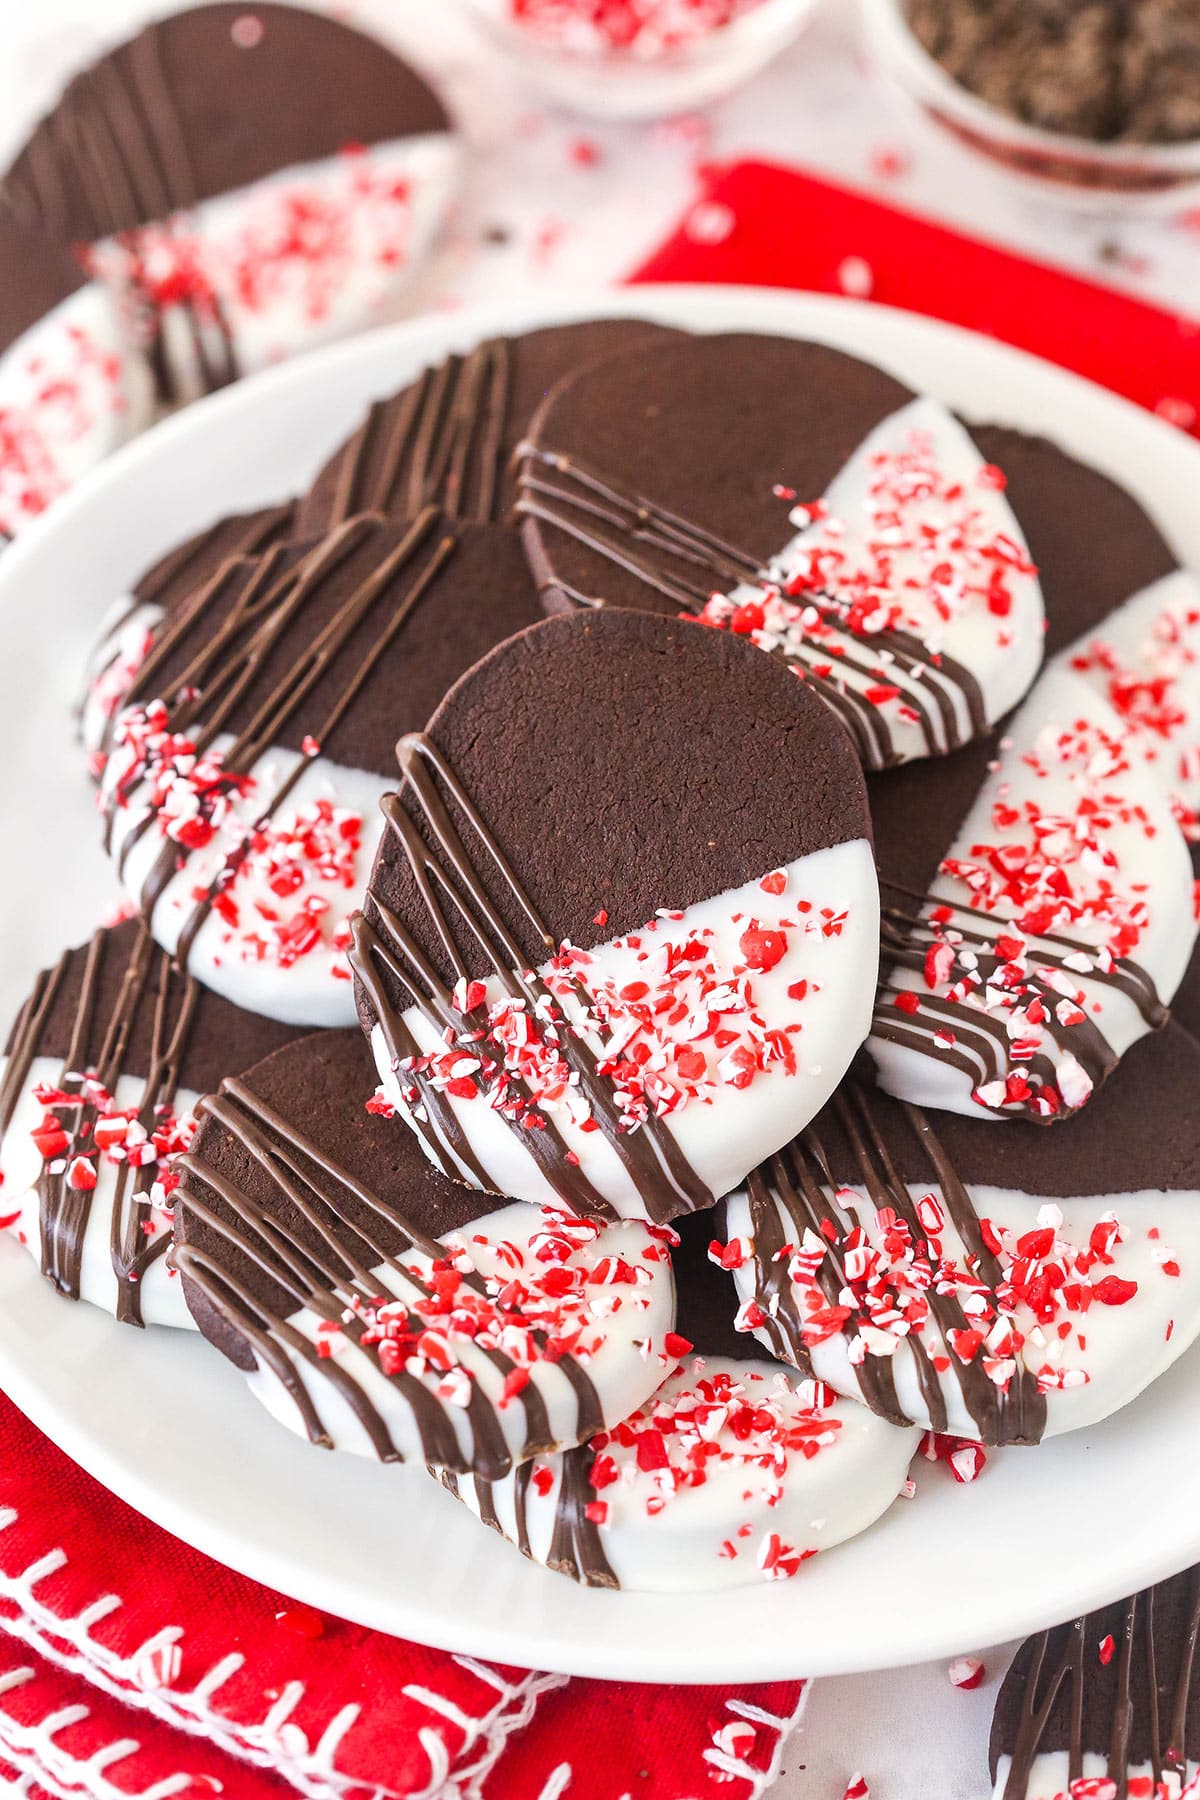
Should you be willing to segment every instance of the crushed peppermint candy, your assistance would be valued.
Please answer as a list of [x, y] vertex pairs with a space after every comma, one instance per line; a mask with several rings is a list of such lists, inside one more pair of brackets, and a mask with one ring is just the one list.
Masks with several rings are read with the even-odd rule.
[[1006, 640], [1020, 582], [1037, 574], [1022, 544], [994, 525], [981, 505], [982, 495], [1004, 484], [990, 466], [976, 472], [976, 491], [942, 470], [931, 433], [910, 428], [901, 449], [872, 452], [863, 518], [840, 519], [821, 500], [792, 508], [789, 519], [800, 535], [772, 564], [758, 592], [712, 595], [700, 615], [702, 622], [749, 638], [759, 647], [783, 656], [801, 675], [827, 683], [904, 723], [917, 724], [915, 679], [889, 649], [879, 648], [867, 668], [861, 666], [864, 644], [894, 632], [920, 640], [936, 667], [946, 626], [966, 613], [994, 619], [998, 644]]
[[59, 1086], [36, 1083], [32, 1095], [43, 1113], [29, 1133], [48, 1173], [62, 1177], [72, 1191], [86, 1193], [95, 1190], [102, 1167], [135, 1170], [133, 1198], [151, 1208], [151, 1217], [145, 1223], [151, 1235], [171, 1227], [170, 1197], [179, 1180], [171, 1165], [176, 1157], [190, 1149], [198, 1124], [192, 1112], [178, 1116], [168, 1103], [155, 1106], [148, 1125], [139, 1106], [118, 1106], [113, 1095], [92, 1070], [66, 1074]]
[[[1118, 1249], [1134, 1231], [1109, 1210], [1094, 1222], [1084, 1243], [1064, 1235], [1062, 1210], [1052, 1203], [1040, 1208], [1035, 1228], [1023, 1232], [986, 1217], [979, 1221], [980, 1234], [1001, 1275], [990, 1282], [951, 1227], [940, 1199], [931, 1192], [915, 1203], [921, 1228], [915, 1232], [893, 1207], [874, 1209], [859, 1191], [844, 1187], [836, 1196], [846, 1215], [840, 1225], [827, 1218], [820, 1231], [807, 1226], [800, 1242], [788, 1242], [777, 1255], [786, 1265], [802, 1344], [809, 1351], [841, 1333], [847, 1340], [850, 1365], [860, 1367], [870, 1358], [891, 1359], [905, 1341], [921, 1342], [936, 1375], [953, 1380], [956, 1370], [973, 1365], [1005, 1396], [1021, 1368], [1034, 1374], [1040, 1394], [1089, 1384], [1086, 1354], [1087, 1322], [1092, 1309], [1122, 1307], [1136, 1300], [1140, 1285], [1113, 1272]], [[946, 1449], [942, 1440], [936, 1453], [960, 1480], [974, 1480], [976, 1445]], [[730, 1245], [711, 1244], [709, 1257], [723, 1267], [738, 1268], [753, 1255], [753, 1246], [735, 1238]], [[751, 1298], [734, 1321], [739, 1330], [753, 1330], [767, 1322], [761, 1303]], [[1156, 1244], [1154, 1260], [1166, 1281], [1178, 1274], [1178, 1260]], [[965, 1324], [942, 1331], [937, 1311], [950, 1302], [960, 1310]], [[839, 1297], [832, 1304], [821, 1280], [830, 1267], [839, 1273]]]
[[1132, 745], [1166, 782], [1177, 819], [1189, 842], [1200, 842], [1200, 721], [1195, 702], [1195, 685], [1200, 674], [1200, 589], [1182, 575], [1171, 582], [1170, 595], [1146, 626], [1136, 644], [1120, 648], [1101, 635], [1076, 650], [1070, 658], [1070, 668], [1096, 686], [1129, 728]]
[[6, 387], [13, 390], [14, 399], [0, 407], [0, 537], [14, 536], [21, 526], [41, 513], [71, 485], [68, 470], [81, 445], [100, 432], [111, 432], [113, 419], [125, 410], [122, 360], [77, 324], [70, 324], [58, 334], [52, 349], [42, 346], [14, 371], [6, 365]]
[[[414, 1251], [403, 1258], [406, 1295], [354, 1296], [338, 1320], [323, 1319], [318, 1326], [318, 1354], [333, 1359], [356, 1344], [372, 1350], [384, 1375], [427, 1380], [444, 1404], [466, 1410], [472, 1403], [479, 1353], [497, 1353], [510, 1363], [498, 1404], [502, 1410], [522, 1393], [537, 1365], [556, 1364], [569, 1357], [585, 1364], [605, 1345], [614, 1315], [623, 1311], [641, 1315], [650, 1309], [650, 1288], [678, 1237], [667, 1227], [621, 1224], [626, 1251], [605, 1251], [607, 1224], [544, 1206], [527, 1240], [493, 1236], [486, 1219], [445, 1238], [446, 1255], [433, 1259]], [[647, 1345], [645, 1353], [672, 1362], [669, 1332], [661, 1345]], [[627, 1253], [631, 1231], [644, 1239], [636, 1257]]]
[[717, 944], [717, 931], [703, 924], [681, 933], [682, 913], [664, 913], [643, 927], [592, 952], [565, 942], [530, 982], [529, 994], [499, 992], [491, 982], [459, 980], [452, 999], [462, 1026], [445, 1028], [440, 1048], [402, 1059], [396, 1071], [404, 1104], [417, 1108], [424, 1086], [463, 1101], [481, 1098], [492, 1108], [535, 1130], [556, 1115], [587, 1133], [598, 1127], [575, 1065], [581, 1043], [594, 1060], [595, 1073], [610, 1086], [619, 1131], [634, 1132], [649, 1118], [666, 1118], [688, 1104], [709, 1104], [723, 1088], [745, 1089], [766, 1072], [798, 1073], [805, 1000], [820, 991], [815, 981], [788, 984], [788, 1016], [771, 1026], [760, 1009], [761, 982], [803, 939], [841, 937], [848, 914], [798, 897], [780, 907], [765, 904], [781, 896], [789, 878], [781, 870], [762, 880], [763, 909], [735, 918], [736, 949], [732, 963]]
[[535, 38], [581, 55], [628, 53], [640, 61], [679, 51], [737, 22], [760, 6], [763, 0], [506, 0], [509, 21]]
[[838, 1397], [822, 1383], [811, 1380], [791, 1382], [786, 1375], [709, 1368], [702, 1357], [686, 1357], [654, 1396], [612, 1430], [599, 1433], [588, 1442], [593, 1455], [588, 1480], [607, 1516], [617, 1495], [651, 1519], [663, 1513], [678, 1495], [705, 1485], [711, 1478], [735, 1476], [748, 1516], [713, 1552], [722, 1559], [747, 1557], [766, 1581], [790, 1578], [817, 1551], [755, 1524], [751, 1516], [760, 1506], [775, 1507], [783, 1500], [789, 1474], [837, 1443], [842, 1422], [829, 1411]]
[[357, 899], [364, 828], [363, 813], [322, 796], [256, 820], [247, 808], [258, 799], [260, 784], [254, 776], [227, 768], [223, 750], [211, 748], [199, 753], [191, 737], [171, 730], [166, 705], [161, 700], [128, 709], [118, 717], [100, 804], [119, 809], [133, 805], [153, 815], [159, 836], [180, 845], [181, 855], [219, 849], [223, 837], [231, 849], [212, 877], [197, 881], [190, 890], [190, 904], [209, 910], [219, 923], [221, 945], [244, 962], [270, 964], [285, 970], [316, 951], [330, 955], [332, 978], [350, 979], [344, 955], [350, 944], [348, 916]]
[[[133, 620], [128, 629], [121, 632], [113, 644], [110, 658], [89, 683], [88, 700], [104, 720], [111, 719], [123, 704], [143, 663], [149, 655], [154, 643], [154, 631], [149, 624]], [[97, 776], [102, 774], [106, 759], [103, 753], [95, 753], [91, 763], [92, 773]]]
[[247, 324], [278, 321], [279, 342], [267, 345], [269, 361], [287, 353], [296, 323], [313, 332], [335, 317], [352, 285], [360, 287], [363, 310], [380, 304], [409, 259], [413, 220], [412, 178], [390, 167], [385, 153], [348, 144], [322, 173], [255, 185], [237, 209], [214, 208], [212, 216], [179, 214], [103, 241], [89, 251], [90, 268], [128, 298], [135, 327], [146, 342], [154, 340], [170, 312], [185, 307], [201, 326], [231, 333], [235, 373], [239, 368], [238, 341]]
[[[1097, 985], [1117, 978], [1137, 952], [1151, 920], [1143, 871], [1118, 857], [1115, 833], [1132, 831], [1149, 845], [1158, 825], [1124, 779], [1131, 771], [1128, 737], [1114, 735], [1103, 723], [1082, 715], [1068, 722], [1045, 725], [992, 796], [989, 829], [940, 862], [940, 881], [919, 919], [907, 923], [910, 956], [924, 946], [923, 974], [908, 987], [883, 991], [880, 1004], [919, 1018], [925, 995], [964, 1009], [964, 1031], [975, 1013], [1003, 1026], [1002, 1071], [973, 1090], [975, 1102], [989, 1111], [1047, 1118], [1085, 1105], [1095, 1086], [1083, 1059], [1069, 1048], [1072, 1029], [1094, 1023]], [[939, 1009], [945, 1041], [953, 1043], [954, 1031]], [[888, 980], [901, 984], [907, 971], [897, 968]], [[1045, 1060], [1053, 1064], [1052, 1075], [1038, 1069]]]

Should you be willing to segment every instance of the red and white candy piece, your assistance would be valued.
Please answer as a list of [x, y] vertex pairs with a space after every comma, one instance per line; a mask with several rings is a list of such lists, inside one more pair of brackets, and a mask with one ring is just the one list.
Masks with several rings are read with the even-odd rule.
[[[467, 1460], [476, 1452], [471, 1407], [480, 1395], [492, 1410], [513, 1461], [524, 1460], [527, 1420], [522, 1394], [528, 1389], [544, 1407], [553, 1444], [569, 1448], [581, 1440], [579, 1391], [563, 1362], [570, 1357], [594, 1390], [603, 1419], [615, 1423], [653, 1392], [675, 1360], [674, 1291], [667, 1232], [636, 1222], [603, 1223], [514, 1202], [445, 1237], [446, 1259], [435, 1265], [413, 1250], [373, 1270], [379, 1296], [369, 1305], [358, 1302], [334, 1323], [307, 1308], [290, 1315], [277, 1343], [289, 1365], [290, 1384], [265, 1362], [247, 1379], [271, 1414], [303, 1435], [308, 1429], [294, 1398], [294, 1384], [304, 1387], [332, 1447], [370, 1456], [377, 1452], [359, 1411], [345, 1396], [348, 1388], [375, 1410], [405, 1461], [425, 1461], [422, 1432], [406, 1387], [417, 1382], [424, 1405], [440, 1408]], [[316, 1359], [297, 1353], [290, 1340], [297, 1334], [316, 1348]], [[476, 1271], [483, 1284], [466, 1279]]]
[[[775, 1364], [686, 1355], [657, 1392], [619, 1425], [565, 1456], [537, 1459], [530, 1470], [491, 1485], [460, 1480], [456, 1489], [472, 1510], [494, 1517], [504, 1535], [527, 1546], [536, 1562], [562, 1553], [564, 1519], [582, 1509], [609, 1570], [622, 1588], [649, 1591], [697, 1591], [791, 1579], [809, 1557], [863, 1531], [887, 1509], [902, 1487], [919, 1434], [898, 1428], [836, 1398], [818, 1382], [798, 1381]], [[583, 1546], [577, 1559], [586, 1566], [589, 1551]]]
[[[495, 1191], [543, 1203], [553, 1196], [523, 1131], [512, 1130], [506, 1112], [524, 1121], [552, 1120], [574, 1162], [622, 1216], [641, 1217], [644, 1202], [612, 1143], [612, 1129], [635, 1133], [649, 1115], [660, 1119], [715, 1196], [725, 1192], [813, 1116], [831, 1093], [867, 1029], [876, 960], [877, 888], [870, 848], [860, 839], [810, 854], [733, 890], [679, 911], [663, 910], [641, 930], [582, 951], [567, 944], [539, 971], [552, 996], [536, 1013], [507, 999], [495, 982], [475, 982], [458, 995], [464, 1026], [453, 1038], [414, 1006], [403, 1017], [421, 1050], [417, 1062], [393, 1066], [381, 1026], [371, 1034], [383, 1095], [410, 1122], [424, 1118], [414, 1072], [430, 1078], [443, 1095]], [[593, 1049], [611, 1096], [609, 1130], [574, 1081], [562, 1048], [572, 1034]], [[478, 1019], [486, 1005], [490, 1048], [481, 1050]], [[452, 1172], [472, 1182], [472, 1171], [462, 1162]]]

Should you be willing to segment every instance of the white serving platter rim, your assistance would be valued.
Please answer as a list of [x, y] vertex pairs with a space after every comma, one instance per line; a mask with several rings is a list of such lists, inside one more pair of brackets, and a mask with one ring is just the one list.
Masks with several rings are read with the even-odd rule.
[[[998, 1453], [974, 1487], [956, 1488], [943, 1470], [917, 1466], [919, 1494], [858, 1540], [807, 1565], [794, 1582], [689, 1597], [589, 1592], [524, 1563], [419, 1470], [380, 1467], [314, 1450], [270, 1422], [228, 1364], [186, 1334], [134, 1333], [88, 1308], [61, 1303], [14, 1244], [0, 1242], [0, 1385], [52, 1440], [136, 1509], [225, 1563], [330, 1612], [462, 1653], [587, 1676], [679, 1682], [747, 1681], [893, 1667], [1013, 1638], [1161, 1578], [1200, 1557], [1199, 1346], [1135, 1406], [1095, 1429], [1028, 1451]], [[956, 328], [862, 303], [749, 289], [648, 287], [435, 315], [360, 338], [243, 382], [162, 423], [101, 468], [0, 557], [0, 609], [7, 631], [0, 667], [0, 760], [9, 784], [1, 814], [9, 840], [0, 940], [0, 1011], [13, 1012], [35, 968], [87, 933], [114, 893], [67, 719], [91, 620], [156, 555], [221, 512], [271, 502], [305, 482], [372, 396], [390, 391], [431, 358], [494, 334], [603, 313], [640, 315], [701, 329], [748, 329], [814, 337], [869, 356], [969, 414], [1044, 432], [1120, 479], [1156, 513], [1184, 559], [1200, 565], [1200, 449], [1157, 419], [1077, 377]]]

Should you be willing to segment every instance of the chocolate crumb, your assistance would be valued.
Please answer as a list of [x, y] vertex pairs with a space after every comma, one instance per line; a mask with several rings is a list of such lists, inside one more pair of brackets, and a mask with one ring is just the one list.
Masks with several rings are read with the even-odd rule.
[[1195, 0], [905, 0], [909, 23], [920, 42], [956, 81], [983, 100], [1029, 125], [1099, 142], [1172, 143], [1200, 137], [1200, 7]]

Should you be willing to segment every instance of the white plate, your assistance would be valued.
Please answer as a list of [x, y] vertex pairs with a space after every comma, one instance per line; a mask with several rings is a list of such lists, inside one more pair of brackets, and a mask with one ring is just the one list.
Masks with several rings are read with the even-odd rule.
[[[793, 1582], [686, 1598], [590, 1592], [524, 1563], [420, 1471], [381, 1467], [315, 1450], [271, 1423], [231, 1367], [196, 1337], [125, 1329], [89, 1309], [59, 1302], [15, 1245], [0, 1243], [0, 1384], [46, 1433], [108, 1486], [168, 1529], [236, 1568], [336, 1614], [441, 1646], [509, 1662], [594, 1676], [704, 1682], [837, 1673], [920, 1661], [1011, 1638], [1160, 1579], [1200, 1557], [1200, 1346], [1123, 1416], [1032, 1451], [997, 1452], [974, 1487], [956, 1488], [942, 1469], [917, 1468], [920, 1492], [860, 1539], [810, 1563]], [[115, 457], [0, 557], [0, 613], [7, 625], [0, 679], [0, 768], [4, 769], [5, 884], [0, 952], [0, 1010], [15, 1010], [35, 968], [87, 933], [114, 894], [68, 718], [80, 662], [102, 609], [154, 556], [221, 513], [273, 501], [304, 484], [371, 397], [395, 389], [428, 360], [491, 334], [605, 311], [636, 313], [702, 329], [746, 328], [811, 336], [872, 357], [969, 414], [1043, 431], [1117, 476], [1155, 510], [1185, 557], [1200, 565], [1200, 449], [1152, 417], [1073, 377], [959, 330], [857, 303], [735, 289], [651, 289], [431, 319], [384, 331], [238, 385], [164, 423]]]

